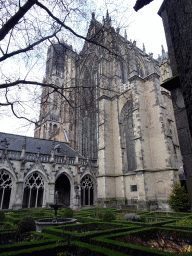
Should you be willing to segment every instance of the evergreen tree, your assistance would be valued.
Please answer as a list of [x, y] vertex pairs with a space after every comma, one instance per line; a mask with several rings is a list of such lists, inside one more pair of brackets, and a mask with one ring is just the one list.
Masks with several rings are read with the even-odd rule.
[[181, 184], [177, 182], [175, 183], [174, 183], [172, 191], [168, 199], [168, 203], [172, 209], [173, 211], [180, 212], [186, 211], [190, 209], [190, 205], [189, 198], [188, 194], [186, 192], [184, 187], [180, 185]]

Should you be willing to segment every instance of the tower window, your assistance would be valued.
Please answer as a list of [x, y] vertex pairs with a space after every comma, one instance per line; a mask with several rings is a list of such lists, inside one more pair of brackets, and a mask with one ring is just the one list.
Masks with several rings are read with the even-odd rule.
[[130, 185], [130, 191], [132, 192], [137, 191], [137, 185]]

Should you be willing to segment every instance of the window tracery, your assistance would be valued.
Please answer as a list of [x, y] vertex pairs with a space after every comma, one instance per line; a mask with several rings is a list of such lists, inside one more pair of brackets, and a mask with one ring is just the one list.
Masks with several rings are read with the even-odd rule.
[[42, 207], [43, 197], [44, 185], [44, 181], [42, 177], [38, 172], [34, 172], [28, 177], [25, 183], [24, 187], [23, 204], [23, 208], [40, 207]]
[[81, 205], [93, 205], [94, 198], [93, 194], [94, 188], [94, 184], [90, 176], [89, 175], [85, 175], [82, 180], [81, 183]]
[[12, 186], [12, 181], [11, 177], [7, 171], [5, 170], [0, 170], [0, 209], [7, 209], [9, 208], [9, 204], [11, 192]]

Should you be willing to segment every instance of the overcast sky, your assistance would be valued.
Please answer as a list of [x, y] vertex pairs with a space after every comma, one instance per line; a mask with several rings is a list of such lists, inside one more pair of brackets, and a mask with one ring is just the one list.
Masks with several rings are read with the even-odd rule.
[[[167, 48], [164, 31], [162, 20], [160, 16], [157, 13], [163, 1], [164, 0], [154, 0], [154, 1], [137, 12], [133, 12], [130, 19], [132, 21], [128, 30], [127, 29], [127, 34], [128, 40], [137, 41], [137, 46], [142, 49], [143, 47], [143, 43], [145, 44], [146, 52], [149, 53], [154, 53], [153, 57], [156, 58], [158, 57], [158, 54], [161, 54], [161, 44], [167, 52]], [[1, 116], [2, 113], [0, 113], [0, 132], [3, 132], [29, 136], [33, 137], [34, 133], [34, 125], [30, 125], [26, 122], [22, 122], [15, 117], [10, 115], [10, 116], [6, 118]], [[129, 2], [131, 9], [135, 5], [136, 0], [126, 0]], [[119, 32], [124, 36], [124, 31]]]

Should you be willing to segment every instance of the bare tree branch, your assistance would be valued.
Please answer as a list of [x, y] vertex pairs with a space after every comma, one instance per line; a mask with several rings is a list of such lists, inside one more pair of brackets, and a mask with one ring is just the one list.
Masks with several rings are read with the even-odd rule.
[[19, 8], [18, 12], [9, 19], [3, 26], [0, 30], [0, 41], [4, 39], [4, 37], [8, 34], [11, 29], [15, 27], [15, 26], [19, 21], [26, 13], [37, 1], [38, 0], [28, 0], [23, 6]]
[[94, 44], [100, 46], [108, 51], [109, 53], [114, 54], [114, 52], [113, 52], [107, 47], [92, 39], [95, 38], [95, 34], [93, 38], [89, 39], [88, 38], [78, 34], [71, 28], [63, 23], [62, 21], [53, 15], [47, 7], [40, 3], [41, 2], [36, 1], [36, 5], [37, 5], [46, 11], [50, 16], [51, 17], [55, 20], [56, 20], [58, 24], [59, 24], [63, 27], [69, 31], [77, 37], [82, 39], [86, 41]]
[[43, 87], [48, 87], [52, 88], [58, 93], [64, 97], [65, 99], [72, 108], [74, 108], [74, 107], [68, 99], [61, 93], [59, 89], [61, 89], [60, 87], [54, 84], [47, 84], [38, 82], [30, 81], [22, 80], [18, 80], [10, 83], [1, 84], [0, 86], [0, 89], [3, 89], [15, 86], [20, 84], [24, 84], [28, 85], [31, 84], [35, 85], [39, 85]]
[[4, 56], [0, 57], [0, 62], [6, 60], [6, 59], [21, 53], [23, 53], [33, 49], [33, 47], [34, 47], [48, 39], [52, 38], [52, 37], [56, 36], [56, 34], [62, 29], [60, 29], [58, 30], [51, 35], [46, 37], [44, 37], [41, 39], [30, 45], [25, 48], [9, 53], [4, 54]]

